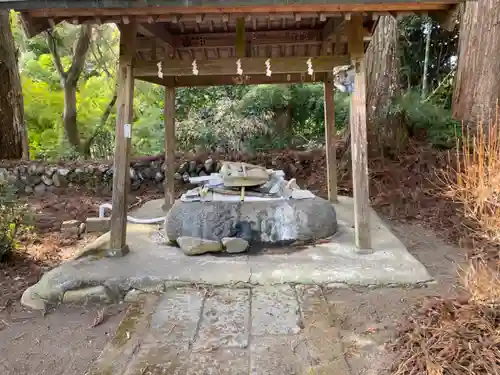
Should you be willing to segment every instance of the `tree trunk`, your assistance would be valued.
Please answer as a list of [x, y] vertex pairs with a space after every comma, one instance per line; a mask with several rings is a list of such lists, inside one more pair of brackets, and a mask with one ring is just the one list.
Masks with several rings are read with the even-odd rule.
[[77, 151], [81, 151], [80, 137], [77, 124], [77, 117], [76, 94], [76, 86], [71, 82], [66, 81], [64, 85], [64, 102], [63, 121], [65, 134], [71, 146], [75, 148]]
[[369, 152], [378, 155], [390, 153], [397, 153], [406, 145], [407, 137], [407, 130], [399, 116], [390, 116], [388, 110], [394, 97], [400, 93], [400, 87], [399, 77], [400, 63], [398, 55], [398, 22], [391, 16], [381, 16], [366, 54], [367, 84], [367, 119]]
[[458, 65], [453, 98], [453, 116], [457, 119], [462, 121], [468, 126], [472, 126], [483, 117], [486, 122], [494, 116], [497, 102], [500, 96], [500, 0], [481, 0], [476, 2], [468, 2], [462, 5], [458, 61]]
[[422, 83], [422, 87], [421, 96], [422, 100], [426, 99], [428, 87], [428, 71], [430, 56], [430, 45], [432, 30], [432, 22], [428, 21], [425, 25], [426, 31], [426, 36], [425, 53], [423, 70]]
[[28, 158], [28, 150], [27, 145], [26, 130], [24, 122], [24, 113], [22, 92], [17, 59], [17, 53], [10, 27], [9, 16], [9, 11], [4, 11], [0, 10], [0, 116], [0, 159], [13, 159]]
[[66, 71], [64, 70], [57, 47], [57, 43], [55, 34], [51, 32], [48, 33], [48, 44], [53, 56], [55, 68], [59, 74], [62, 87], [64, 91], [64, 103], [63, 122], [66, 137], [71, 146], [79, 153], [83, 152], [81, 145], [80, 134], [78, 129], [77, 118], [76, 95], [78, 81], [83, 70], [85, 61], [90, 45], [90, 38], [92, 29], [90, 25], [81, 26], [80, 32], [73, 55], [70, 68]]

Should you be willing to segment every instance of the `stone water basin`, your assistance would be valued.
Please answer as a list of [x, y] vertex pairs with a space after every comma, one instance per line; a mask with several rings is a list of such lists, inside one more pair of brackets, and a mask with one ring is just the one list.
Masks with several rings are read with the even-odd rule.
[[180, 237], [193, 237], [211, 241], [220, 241], [224, 238], [231, 237], [244, 238], [250, 245], [259, 244], [277, 245], [295, 241], [312, 241], [332, 236], [337, 230], [337, 222], [335, 209], [329, 201], [318, 197], [307, 199], [276, 199], [264, 201], [220, 201], [192, 202], [176, 201], [168, 213], [165, 222], [165, 233], [169, 240], [175, 242]]

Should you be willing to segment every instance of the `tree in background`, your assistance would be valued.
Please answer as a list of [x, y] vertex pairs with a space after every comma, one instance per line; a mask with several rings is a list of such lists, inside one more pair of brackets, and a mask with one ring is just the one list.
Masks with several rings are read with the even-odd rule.
[[406, 92], [417, 91], [423, 100], [433, 99], [446, 108], [450, 108], [453, 86], [459, 36], [457, 27], [452, 31], [445, 30], [439, 24], [428, 17], [422, 16], [407, 16], [399, 22], [399, 44], [398, 49], [401, 63], [400, 80], [402, 87]]
[[398, 115], [390, 112], [390, 106], [394, 98], [400, 95], [400, 82], [399, 33], [397, 20], [391, 16], [382, 16], [379, 20], [371, 42], [366, 52], [367, 102], [368, 142], [371, 153], [383, 154], [387, 151], [398, 153], [406, 144], [408, 134], [405, 126]]
[[9, 11], [0, 11], [0, 159], [18, 159], [28, 157], [28, 147], [26, 131], [24, 120], [23, 99], [17, 57], [17, 51], [15, 47], [10, 25], [10, 16]]
[[458, 65], [455, 88], [453, 95], [453, 116], [469, 126], [475, 123], [484, 116], [484, 120], [488, 121], [490, 117], [494, 117], [495, 109], [500, 96], [500, 0], [483, 0], [475, 2], [468, 2], [463, 5], [460, 26], [460, 37]]
[[91, 25], [85, 25], [80, 27], [77, 40], [73, 52], [72, 61], [67, 71], [63, 65], [59, 51], [59, 45], [61, 41], [58, 37], [55, 30], [47, 31], [48, 46], [53, 56], [53, 60], [56, 70], [60, 77], [60, 82], [64, 92], [64, 105], [63, 120], [64, 128], [67, 139], [72, 147], [78, 152], [82, 152], [81, 142], [77, 122], [77, 101], [76, 94], [78, 81], [82, 73], [91, 41], [90, 39], [92, 30]]

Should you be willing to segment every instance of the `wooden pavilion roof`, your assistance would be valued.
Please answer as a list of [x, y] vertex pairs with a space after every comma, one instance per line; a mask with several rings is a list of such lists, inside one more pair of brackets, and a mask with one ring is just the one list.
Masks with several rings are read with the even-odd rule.
[[[363, 17], [365, 49], [369, 43], [380, 16], [389, 15], [397, 17], [415, 13], [425, 13], [440, 19], [446, 19], [447, 14], [462, 0], [386, 0], [382, 3], [371, 0], [295, 0], [291, 3], [268, 0], [241, 0], [232, 2], [220, 0], [60, 0], [0, 0], [0, 7], [9, 7], [21, 12], [23, 23], [28, 35], [32, 36], [51, 28], [63, 21], [75, 24], [89, 24], [116, 23], [119, 27], [134, 20], [137, 24], [136, 78], [163, 84], [170, 80], [178, 86], [244, 83], [235, 81], [238, 59], [246, 77], [253, 76], [253, 81], [239, 77], [247, 83], [261, 83], [284, 79], [285, 72], [288, 81], [321, 80], [326, 72], [330, 72], [333, 66], [345, 65], [349, 63], [347, 47], [346, 22], [354, 15]], [[267, 59], [272, 59], [273, 80], [264, 76], [264, 67]], [[315, 74], [304, 77], [305, 65], [311, 66]]]

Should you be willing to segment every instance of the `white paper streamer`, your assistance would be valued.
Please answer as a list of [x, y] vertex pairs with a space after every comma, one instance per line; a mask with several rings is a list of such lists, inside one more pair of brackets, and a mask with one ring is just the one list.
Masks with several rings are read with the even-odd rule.
[[266, 76], [271, 77], [272, 74], [271, 65], [270, 59], [268, 59], [265, 61], [266, 71]]

